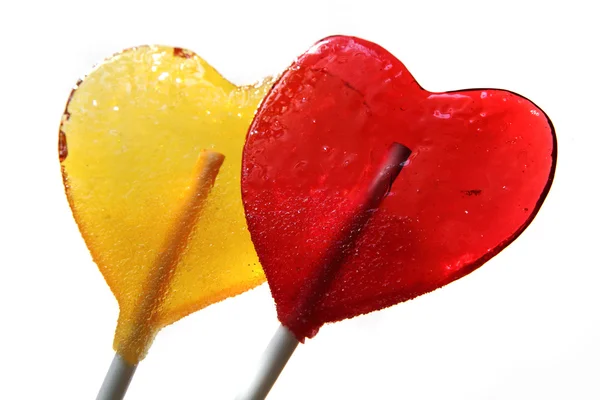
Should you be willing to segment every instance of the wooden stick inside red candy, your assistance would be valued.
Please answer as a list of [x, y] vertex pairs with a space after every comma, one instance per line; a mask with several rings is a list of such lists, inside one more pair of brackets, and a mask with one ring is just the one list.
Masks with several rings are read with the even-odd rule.
[[314, 307], [328, 291], [331, 283], [349, 255], [354, 252], [355, 244], [369, 220], [377, 210], [385, 197], [389, 192], [394, 181], [407, 161], [411, 153], [410, 149], [398, 143], [393, 143], [378, 168], [374, 169], [374, 175], [368, 185], [362, 190], [358, 190], [356, 194], [352, 195], [354, 205], [348, 208], [348, 215], [343, 217], [344, 221], [335, 237], [328, 242], [328, 246], [318, 263], [318, 267], [314, 270], [299, 293], [295, 314], [290, 319], [302, 322], [311, 319], [311, 314]]
[[[343, 225], [335, 240], [331, 241], [326, 251], [320, 261], [320, 267], [314, 271], [314, 275], [303, 288], [298, 301], [299, 305], [296, 311], [295, 319], [302, 320], [310, 319], [313, 307], [320, 302], [321, 297], [327, 293], [330, 284], [338, 271], [343, 265], [348, 254], [353, 251], [355, 241], [359, 238], [363, 229], [389, 192], [394, 181], [407, 161], [411, 153], [410, 149], [398, 143], [393, 143], [377, 169], [371, 182], [365, 189], [357, 193], [355, 206]], [[282, 325], [275, 334], [264, 354], [261, 366], [257, 369], [255, 377], [240, 399], [260, 399], [265, 398], [297, 346], [298, 340], [287, 328]]]
[[[382, 47], [358, 38], [338, 36], [324, 39], [300, 57], [280, 78], [262, 103], [249, 130], [242, 163], [242, 193], [249, 229], [276, 304], [279, 321], [300, 341], [315, 335], [322, 325], [388, 307], [430, 292], [474, 271], [516, 239], [533, 220], [550, 189], [556, 165], [556, 140], [551, 121], [539, 107], [520, 95], [499, 89], [476, 89], [439, 93], [425, 91], [400, 61]], [[304, 313], [304, 291], [312, 285], [324, 255], [341, 230], [357, 201], [356, 195], [372, 177], [376, 161], [381, 159], [392, 142], [402, 143], [414, 152], [387, 196], [346, 255], [345, 260], [318, 301], [310, 305], [310, 313]]]

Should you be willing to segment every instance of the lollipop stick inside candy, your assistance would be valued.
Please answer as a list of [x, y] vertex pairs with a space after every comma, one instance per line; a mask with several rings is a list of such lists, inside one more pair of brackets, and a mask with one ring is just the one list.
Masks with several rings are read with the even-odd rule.
[[354, 245], [361, 233], [363, 228], [377, 209], [390, 190], [392, 185], [411, 153], [410, 149], [398, 143], [393, 143], [378, 167], [376, 174], [368, 187], [358, 197], [354, 208], [340, 230], [330, 243], [319, 263], [321, 267], [316, 269], [314, 274], [307, 282], [302, 289], [294, 317], [292, 319], [300, 322], [305, 319], [310, 319], [313, 308], [320, 300], [323, 295], [328, 292], [331, 282], [344, 263], [348, 254], [354, 249]]
[[[360, 199], [354, 211], [343, 226], [338, 235], [331, 243], [322, 258], [316, 274], [303, 289], [296, 311], [295, 319], [309, 318], [314, 306], [327, 291], [330, 284], [337, 271], [342, 267], [348, 250], [352, 248], [362, 230], [388, 193], [394, 181], [402, 169], [411, 154], [410, 149], [398, 143], [393, 143], [380, 166], [375, 177]], [[286, 327], [281, 324], [264, 352], [257, 372], [250, 384], [237, 398], [237, 400], [256, 400], [265, 399], [299, 342], [293, 333]]]
[[126, 359], [146, 352], [156, 332], [162, 304], [170, 284], [173, 274], [198, 218], [204, 203], [214, 183], [224, 159], [223, 154], [207, 151], [203, 151], [199, 156], [193, 175], [188, 186], [181, 197], [180, 206], [157, 257], [150, 270], [142, 294], [138, 300], [137, 313], [132, 329], [117, 351], [97, 398], [99, 400], [117, 400], [123, 398], [136, 368], [136, 364], [129, 363]]

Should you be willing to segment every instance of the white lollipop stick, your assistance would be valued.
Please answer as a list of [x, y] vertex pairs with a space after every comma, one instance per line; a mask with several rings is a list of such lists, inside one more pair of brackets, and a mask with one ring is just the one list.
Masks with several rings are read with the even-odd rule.
[[295, 336], [284, 326], [280, 325], [271, 340], [263, 354], [258, 368], [255, 375], [247, 388], [235, 400], [254, 400], [265, 399], [268, 394], [299, 343]]
[[117, 354], [115, 355], [98, 394], [96, 400], [122, 400], [124, 397], [138, 365], [130, 365]]
[[[410, 149], [397, 143], [393, 143], [388, 153], [371, 185], [367, 190], [364, 202], [360, 205], [340, 233], [340, 240], [334, 240], [332, 247], [325, 253], [323, 268], [318, 273], [317, 278], [312, 280], [319, 286], [311, 285], [308, 289], [307, 294], [302, 301], [309, 306], [321, 296], [323, 288], [323, 283], [328, 281], [327, 277], [335, 273], [337, 268], [341, 266], [343, 259], [340, 255], [341, 247], [350, 247], [356, 239], [361, 227], [365, 226], [372, 214], [370, 211], [377, 208], [390, 190], [392, 184], [407, 161], [411, 153]], [[280, 326], [271, 340], [263, 355], [254, 378], [243, 393], [238, 395], [235, 400], [264, 400], [273, 386], [291, 356], [299, 343], [293, 333], [284, 326]], [[342, 242], [346, 246], [339, 246]]]

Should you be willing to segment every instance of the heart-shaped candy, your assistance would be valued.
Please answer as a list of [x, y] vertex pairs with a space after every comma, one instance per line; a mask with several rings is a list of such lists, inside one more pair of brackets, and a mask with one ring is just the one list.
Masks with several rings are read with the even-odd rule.
[[[511, 243], [527, 227], [537, 213], [552, 183], [556, 159], [556, 140], [551, 122], [543, 111], [524, 97], [504, 90], [482, 89], [435, 93], [423, 90], [401, 62], [380, 46], [357, 38], [338, 36], [324, 39], [299, 58], [281, 77], [264, 100], [250, 128], [242, 161], [242, 195], [250, 232], [272, 292], [280, 321], [301, 340], [314, 335], [322, 324], [381, 309], [437, 289], [473, 271]], [[323, 257], [337, 243], [332, 242], [356, 206], [355, 196], [368, 186], [380, 161], [393, 141], [412, 149], [411, 157], [379, 207], [351, 248], [340, 249], [346, 260], [328, 281], [328, 287], [311, 304], [305, 302], [308, 288], [319, 286], [310, 280], [322, 279]]]
[[[246, 132], [258, 105], [271, 84], [268, 80], [258, 86], [238, 87], [225, 80], [208, 64], [192, 52], [178, 48], [155, 46], [145, 46], [127, 50], [108, 59], [76, 86], [69, 99], [61, 126], [59, 149], [67, 195], [76, 220], [95, 261], [121, 306], [114, 344], [115, 350], [129, 362], [135, 364], [143, 357], [154, 335], [160, 328], [210, 304], [240, 293], [263, 282], [264, 278], [246, 227], [239, 186], [241, 154]], [[224, 160], [211, 155], [203, 150], [223, 153]], [[193, 211], [199, 197], [204, 200], [200, 210]], [[209, 187], [216, 174], [213, 188]]]

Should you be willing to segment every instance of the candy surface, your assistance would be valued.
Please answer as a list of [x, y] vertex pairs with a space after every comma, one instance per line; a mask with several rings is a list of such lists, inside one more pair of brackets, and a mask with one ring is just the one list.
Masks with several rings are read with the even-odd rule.
[[[134, 363], [143, 357], [155, 333], [162, 327], [208, 305], [256, 286], [265, 280], [246, 227], [239, 186], [241, 154], [246, 132], [258, 105], [272, 83], [266, 81], [256, 86], [238, 87], [225, 80], [208, 64], [190, 51], [172, 47], [147, 46], [127, 50], [112, 57], [97, 67], [72, 92], [61, 125], [59, 149], [67, 195], [76, 220], [93, 257], [118, 301], [120, 311], [114, 347], [127, 361]], [[195, 197], [194, 182], [205, 174], [208, 181], [213, 171], [217, 178], [197, 211], [184, 218], [189, 196]], [[202, 171], [204, 149], [225, 155], [222, 165]], [[169, 265], [161, 267], [166, 271], [158, 295], [152, 271], [171, 250]], [[194, 225], [184, 234], [180, 233], [177, 220]], [[140, 304], [147, 304], [148, 317], [140, 316]], [[175, 234], [180, 235], [177, 244], [172, 239]], [[159, 295], [158, 302], [148, 301]]]
[[[471, 272], [511, 243], [535, 217], [550, 187], [555, 168], [556, 142], [552, 125], [543, 111], [526, 99], [511, 92], [489, 89], [434, 93], [423, 90], [401, 62], [383, 48], [361, 39], [337, 36], [319, 42], [287, 70], [265, 98], [249, 130], [242, 165], [242, 192], [249, 228], [277, 306], [278, 318], [301, 340], [314, 335], [323, 324], [384, 308], [439, 288]], [[338, 249], [344, 254], [344, 263], [312, 304], [303, 302], [305, 288], [315, 287], [313, 279], [323, 279], [317, 272], [322, 269], [324, 256], [356, 205], [356, 197], [373, 178], [374, 169], [391, 142], [399, 142], [412, 150], [412, 155], [381, 204], [351, 248]]]

